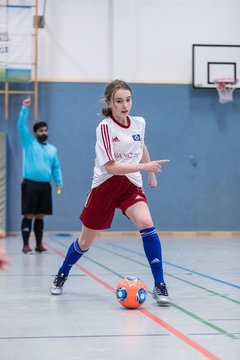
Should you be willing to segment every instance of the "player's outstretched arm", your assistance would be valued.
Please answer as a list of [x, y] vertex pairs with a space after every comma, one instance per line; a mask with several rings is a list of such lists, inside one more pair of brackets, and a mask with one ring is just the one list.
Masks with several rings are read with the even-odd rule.
[[110, 161], [104, 165], [106, 169], [109, 174], [118, 175], [123, 175], [140, 171], [149, 172], [162, 172], [162, 164], [168, 163], [171, 161], [169, 160], [154, 160], [156, 161], [151, 161], [146, 163], [134, 164], [126, 164], [114, 161]]

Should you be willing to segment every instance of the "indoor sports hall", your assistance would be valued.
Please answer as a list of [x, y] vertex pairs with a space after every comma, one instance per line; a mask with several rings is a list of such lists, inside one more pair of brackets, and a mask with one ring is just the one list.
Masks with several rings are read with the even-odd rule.
[[[240, 24], [239, 19], [240, 3], [236, 0], [42, 0], [0, 0], [0, 228], [6, 235], [0, 241], [0, 360], [108, 360], [156, 358], [166, 360], [238, 360], [240, 352], [240, 144]], [[117, 208], [111, 227], [105, 230], [99, 230], [91, 248], [72, 267], [61, 295], [52, 295], [50, 288], [69, 248], [81, 235], [82, 223], [79, 218], [83, 208], [88, 207], [96, 153], [96, 128], [104, 118], [102, 114], [104, 90], [115, 78], [130, 84], [132, 106], [130, 116], [142, 116], [146, 121], [145, 142], [152, 160], [169, 159], [156, 174], [157, 187], [151, 185], [147, 172], [142, 172], [143, 188], [156, 230], [161, 242], [164, 277], [169, 295], [170, 305], [159, 305], [154, 298], [154, 283], [141, 235], [131, 220]], [[44, 216], [42, 245], [46, 251], [37, 251], [37, 227], [31, 226], [29, 233], [29, 245], [33, 251], [23, 252], [24, 235], [22, 206], [25, 152], [19, 133], [18, 123], [23, 107], [28, 108], [27, 125], [31, 133], [35, 123], [46, 122], [48, 126], [48, 142], [56, 147], [61, 167], [63, 185], [56, 186], [54, 177], [51, 181], [53, 211], [51, 216]], [[119, 286], [122, 294], [131, 292], [118, 285], [123, 279], [135, 277], [143, 281], [146, 295], [139, 307], [140, 297], [133, 298], [138, 307], [133, 309], [127, 308], [117, 297]], [[129, 159], [135, 156], [131, 151], [123, 155]], [[37, 139], [43, 148], [48, 144]], [[119, 143], [119, 135], [111, 140]], [[138, 140], [139, 134], [135, 134], [133, 140]]]

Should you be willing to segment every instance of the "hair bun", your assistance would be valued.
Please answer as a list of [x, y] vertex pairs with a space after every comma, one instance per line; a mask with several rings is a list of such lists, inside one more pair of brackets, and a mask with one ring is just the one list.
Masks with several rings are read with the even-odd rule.
[[112, 115], [112, 110], [109, 108], [102, 108], [101, 112], [103, 116], [104, 116], [108, 117]]

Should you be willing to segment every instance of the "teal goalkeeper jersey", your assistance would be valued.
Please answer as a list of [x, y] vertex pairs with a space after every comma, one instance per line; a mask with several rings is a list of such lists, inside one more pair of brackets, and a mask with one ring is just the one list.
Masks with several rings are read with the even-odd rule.
[[27, 125], [27, 120], [29, 109], [23, 106], [22, 107], [19, 116], [17, 126], [22, 146], [23, 152], [23, 178], [35, 181], [44, 182], [51, 182], [52, 178], [58, 187], [63, 185], [62, 178], [61, 169], [56, 147], [50, 144], [41, 144], [29, 131]]

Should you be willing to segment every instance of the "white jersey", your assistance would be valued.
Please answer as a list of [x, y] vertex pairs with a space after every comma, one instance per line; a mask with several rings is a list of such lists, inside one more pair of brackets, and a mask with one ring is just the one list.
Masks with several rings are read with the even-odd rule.
[[[96, 135], [97, 139], [95, 149], [96, 155], [93, 179], [92, 184], [92, 189], [98, 186], [108, 179], [113, 176], [106, 171], [104, 164], [110, 161], [116, 161], [129, 164], [139, 164], [142, 158], [144, 141], [145, 129], [146, 124], [144, 119], [141, 117], [132, 117], [128, 117], [128, 125], [125, 126], [110, 117], [104, 119], [98, 126], [96, 130]], [[125, 174], [131, 182], [137, 186], [142, 187], [142, 176], [140, 172]]]

